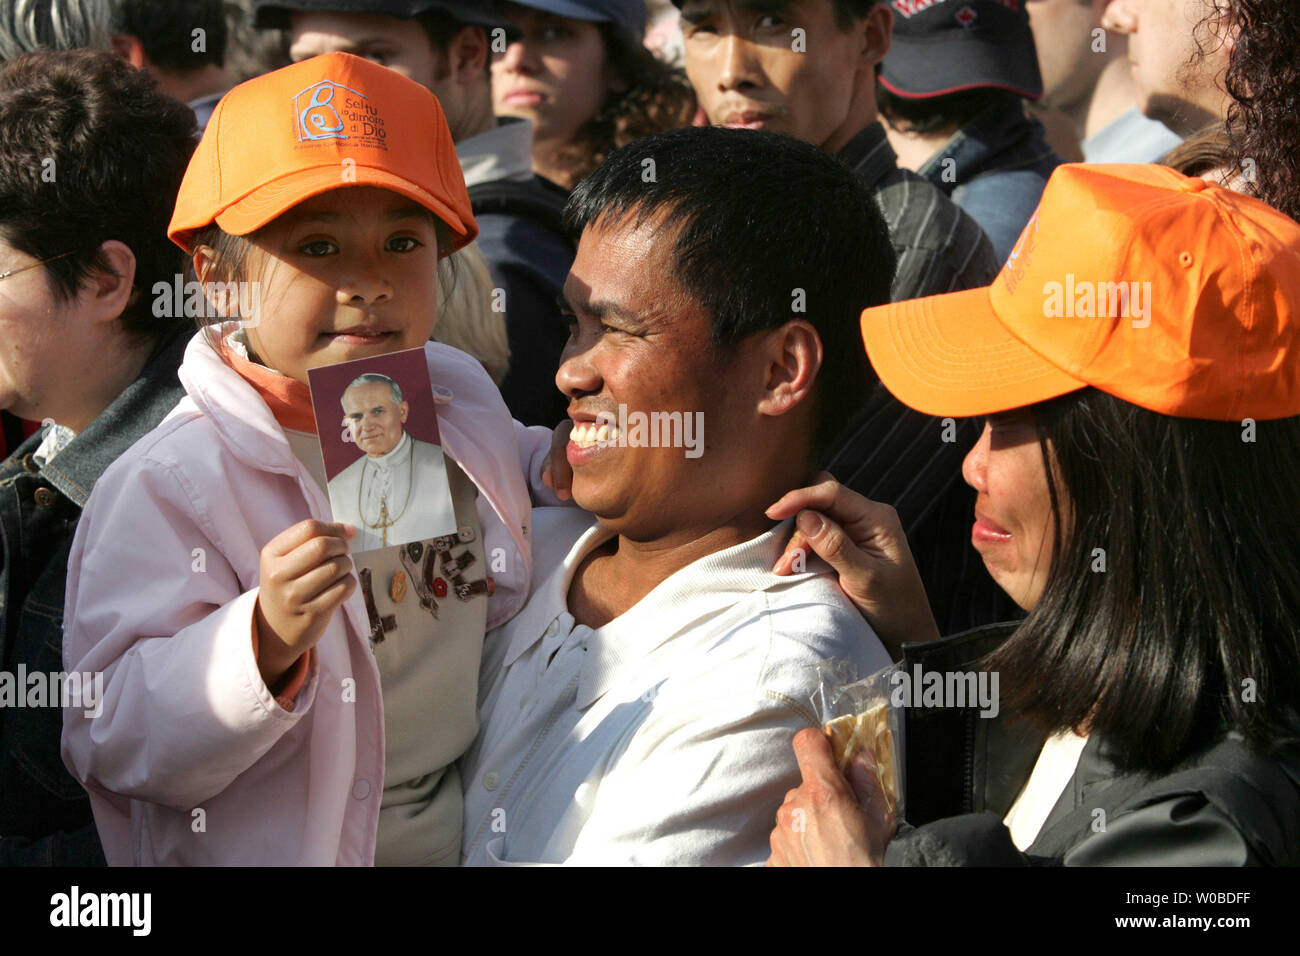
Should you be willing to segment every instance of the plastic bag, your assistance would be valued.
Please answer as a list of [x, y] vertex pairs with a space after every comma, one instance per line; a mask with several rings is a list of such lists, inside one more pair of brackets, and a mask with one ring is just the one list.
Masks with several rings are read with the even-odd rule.
[[814, 709], [831, 744], [836, 763], [841, 773], [846, 773], [850, 762], [862, 750], [869, 749], [874, 756], [888, 811], [897, 819], [903, 815], [903, 790], [901, 734], [902, 712], [891, 701], [891, 676], [899, 667], [893, 664], [861, 680], [856, 680], [856, 669], [850, 661], [832, 661], [818, 665], [818, 685], [811, 698]]

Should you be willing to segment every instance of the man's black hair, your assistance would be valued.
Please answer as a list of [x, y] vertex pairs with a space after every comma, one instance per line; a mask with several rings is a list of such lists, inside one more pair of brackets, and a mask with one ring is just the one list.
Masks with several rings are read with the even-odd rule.
[[884, 0], [830, 0], [833, 10], [837, 26], [842, 30], [849, 28], [854, 21], [864, 18], [875, 6]]
[[[117, 0], [116, 32], [134, 36], [139, 39], [149, 60], [161, 69], [184, 72], [210, 65], [223, 66], [227, 40], [227, 27], [222, 0]], [[202, 30], [203, 34], [196, 36], [195, 30]]]
[[980, 87], [939, 96], [916, 98], [901, 97], [893, 93], [877, 79], [876, 84], [876, 95], [879, 112], [896, 129], [903, 132], [925, 134], [962, 127], [990, 108], [1022, 107], [1022, 99], [1018, 93], [993, 87]]
[[842, 162], [809, 144], [773, 133], [712, 127], [693, 127], [654, 134], [617, 150], [575, 189], [566, 208], [565, 224], [576, 235], [599, 220], [612, 224], [630, 215], [638, 223], [662, 213], [675, 231], [675, 279], [712, 316], [714, 345], [725, 350], [750, 335], [800, 318], [808, 320], [821, 337], [824, 355], [816, 389], [818, 425], [814, 445], [822, 458], [875, 379], [864, 354], [859, 321], [863, 308], [889, 302], [895, 259], [887, 228], [868, 189]]
[[51, 291], [61, 302], [73, 298], [81, 284], [109, 267], [98, 249], [106, 240], [121, 240], [136, 256], [135, 297], [122, 317], [125, 331], [147, 338], [159, 337], [175, 326], [176, 318], [153, 315], [152, 292], [155, 282], [171, 282], [183, 269], [184, 255], [165, 235], [180, 184], [197, 138], [194, 114], [187, 106], [159, 92], [152, 77], [109, 52], [78, 51], [31, 53], [0, 65], [0, 233], [9, 244], [39, 260], [68, 254], [43, 266]]

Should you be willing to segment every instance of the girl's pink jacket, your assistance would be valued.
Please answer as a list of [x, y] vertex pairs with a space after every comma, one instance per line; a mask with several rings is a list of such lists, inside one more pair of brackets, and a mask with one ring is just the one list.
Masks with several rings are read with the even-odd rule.
[[[289, 711], [282, 708], [260, 678], [252, 641], [261, 549], [271, 538], [303, 519], [331, 520], [328, 499], [293, 454], [280, 426], [252, 386], [222, 361], [200, 333], [190, 342], [179, 374], [188, 394], [157, 428], [133, 446], [100, 477], [81, 517], [70, 557], [65, 611], [64, 664], [68, 672], [103, 672], [102, 707], [97, 716], [85, 716], [86, 707], [65, 708], [62, 753], [68, 768], [87, 787], [109, 865], [190, 864], [366, 865], [372, 863], [384, 776], [383, 704], [363, 598], [359, 587], [335, 615], [318, 643], [306, 681]], [[486, 554], [499, 556], [487, 623], [489, 629], [513, 617], [526, 600], [531, 572], [529, 475], [536, 489], [550, 443], [550, 431], [515, 425], [493, 383], [474, 359], [450, 347], [430, 342], [425, 351], [439, 404], [442, 445], [476, 484]]]

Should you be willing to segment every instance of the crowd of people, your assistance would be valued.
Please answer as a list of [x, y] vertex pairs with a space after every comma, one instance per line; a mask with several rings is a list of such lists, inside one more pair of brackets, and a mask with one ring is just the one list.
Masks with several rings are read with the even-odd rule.
[[[1300, 300], [1297, 26], [1279, 0], [249, 0], [0, 0], [0, 865], [1300, 865]], [[329, 479], [312, 398], [309, 371], [413, 349], [436, 391], [437, 445], [408, 433], [409, 397], [384, 374], [343, 379], [344, 425], [371, 458], [409, 462], [407, 484], [455, 533], [398, 544], [367, 520], [356, 467]], [[897, 709], [899, 778], [870, 748], [840, 761], [822, 727], [827, 673], [862, 677], [895, 674], [990, 675], [997, 701], [913, 699]], [[356, 485], [357, 512], [333, 513], [330, 497]], [[28, 674], [65, 690], [31, 700]]]

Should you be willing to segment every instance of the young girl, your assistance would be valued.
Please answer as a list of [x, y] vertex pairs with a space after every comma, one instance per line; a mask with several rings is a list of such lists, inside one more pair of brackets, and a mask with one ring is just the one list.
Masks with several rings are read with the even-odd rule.
[[[64, 658], [67, 668], [104, 673], [102, 714], [65, 710], [64, 761], [88, 788], [109, 864], [457, 864], [463, 800], [454, 762], [474, 738], [478, 664], [484, 631], [514, 615], [527, 595], [530, 571], [528, 475], [537, 476], [551, 441], [546, 429], [516, 430], [495, 387], [476, 360], [428, 340], [435, 323], [437, 261], [473, 239], [476, 229], [448, 129], [433, 94], [392, 71], [347, 54], [330, 54], [259, 77], [234, 89], [219, 104], [184, 179], [169, 235], [189, 253], [210, 297], [239, 297], [245, 321], [209, 326], [191, 340], [179, 373], [187, 395], [159, 427], [136, 444], [97, 482], [75, 538], [70, 561]], [[307, 384], [307, 369], [423, 345], [432, 379], [459, 533], [448, 538], [365, 553], [351, 559], [352, 526], [332, 523]], [[457, 585], [432, 594], [433, 561], [452, 562]]]

